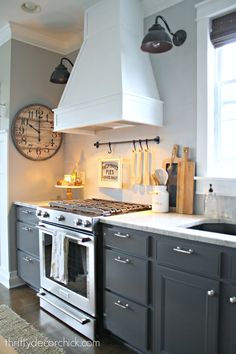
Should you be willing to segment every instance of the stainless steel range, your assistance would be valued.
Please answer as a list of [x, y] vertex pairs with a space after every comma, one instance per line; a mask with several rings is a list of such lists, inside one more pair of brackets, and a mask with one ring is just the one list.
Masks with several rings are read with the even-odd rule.
[[102, 216], [108, 217], [112, 215], [151, 209], [150, 205], [145, 205], [112, 201], [97, 199], [87, 199], [85, 200], [71, 200], [55, 201], [51, 202], [49, 207], [38, 207], [36, 213], [37, 216], [40, 220], [38, 224], [40, 241], [40, 276], [41, 288], [38, 294], [40, 298], [40, 306], [84, 335], [92, 340], [96, 338], [97, 330], [97, 321], [98, 310], [96, 292], [97, 294], [97, 279], [98, 273], [96, 267], [97, 255], [97, 251], [99, 236], [97, 229], [99, 218]]

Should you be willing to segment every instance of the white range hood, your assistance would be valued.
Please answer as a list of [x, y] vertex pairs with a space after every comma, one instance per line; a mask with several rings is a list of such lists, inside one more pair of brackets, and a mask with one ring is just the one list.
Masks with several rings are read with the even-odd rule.
[[140, 51], [140, 46], [144, 33], [143, 22], [144, 24], [143, 14], [140, 0], [103, 0], [86, 10], [85, 18], [84, 40], [58, 107], [54, 110], [55, 114], [55, 131], [84, 134], [96, 133], [97, 130], [113, 129], [141, 124], [157, 126], [161, 126], [163, 122], [163, 102], [159, 100], [159, 95], [152, 69], [149, 55]]

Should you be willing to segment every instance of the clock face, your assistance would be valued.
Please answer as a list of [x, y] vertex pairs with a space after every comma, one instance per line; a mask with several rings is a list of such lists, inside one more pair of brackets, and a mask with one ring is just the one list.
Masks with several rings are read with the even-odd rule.
[[62, 133], [54, 132], [54, 115], [51, 109], [45, 105], [37, 104], [32, 104], [22, 108], [16, 115], [12, 127], [12, 137], [15, 145], [19, 152], [28, 159], [40, 161], [48, 159], [56, 153], [60, 147], [62, 142]]

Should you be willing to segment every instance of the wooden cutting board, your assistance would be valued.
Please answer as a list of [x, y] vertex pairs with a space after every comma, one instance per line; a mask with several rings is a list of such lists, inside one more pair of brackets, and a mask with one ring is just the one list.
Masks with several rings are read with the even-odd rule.
[[178, 165], [181, 160], [177, 155], [178, 155], [179, 145], [175, 144], [172, 149], [172, 151], [171, 158], [163, 161], [163, 168], [167, 171], [169, 176], [168, 179], [167, 183], [167, 187], [169, 194], [169, 203], [170, 211], [176, 211], [177, 197], [177, 185], [178, 169]]
[[194, 186], [195, 166], [195, 162], [189, 160], [189, 148], [184, 146], [183, 151], [183, 155], [182, 159], [178, 162], [177, 181], [177, 187], [176, 208], [176, 212], [183, 214], [193, 214], [194, 191]]

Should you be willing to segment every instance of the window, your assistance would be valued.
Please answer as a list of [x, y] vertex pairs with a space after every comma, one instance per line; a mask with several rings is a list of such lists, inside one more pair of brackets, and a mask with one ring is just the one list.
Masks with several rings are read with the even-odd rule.
[[[215, 125], [214, 136], [215, 154], [214, 158], [215, 162], [215, 169], [227, 169], [231, 175], [236, 177], [236, 63], [236, 41], [234, 42], [215, 49], [215, 79], [214, 92], [215, 90], [214, 99], [214, 121]], [[227, 176], [228, 172], [222, 172], [221, 176]], [[215, 175], [217, 175], [215, 170]]]
[[[204, 180], [218, 178], [232, 178], [236, 179], [236, 63], [236, 4], [235, 0], [207, 0], [196, 5], [197, 11], [197, 173], [200, 179]], [[197, 187], [197, 192], [204, 189]], [[225, 193], [226, 188], [219, 193]]]

